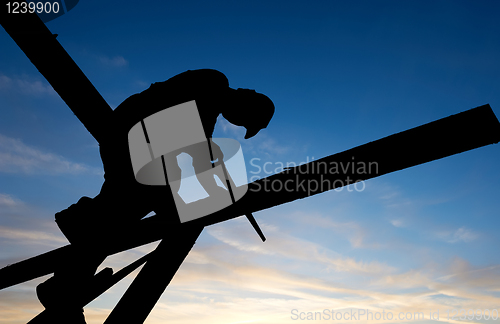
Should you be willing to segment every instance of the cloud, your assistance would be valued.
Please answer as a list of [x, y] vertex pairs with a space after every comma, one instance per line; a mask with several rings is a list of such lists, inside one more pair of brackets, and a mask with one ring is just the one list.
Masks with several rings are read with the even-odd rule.
[[35, 173], [62, 174], [92, 174], [101, 175], [102, 171], [97, 168], [90, 167], [84, 164], [72, 162], [61, 156], [46, 152], [26, 145], [21, 140], [7, 137], [0, 134], [0, 172], [13, 173], [22, 173], [31, 174]]
[[67, 240], [61, 235], [54, 235], [50, 233], [40, 231], [20, 229], [10, 227], [0, 226], [0, 239], [13, 240], [18, 241], [19, 244], [39, 244], [51, 246], [60, 246], [64, 244], [67, 244]]
[[[437, 300], [441, 299], [447, 303], [454, 303], [455, 306], [466, 301], [467, 305], [478, 304], [483, 301], [488, 303], [500, 300], [494, 292], [500, 290], [500, 264], [483, 267], [473, 266], [466, 260], [456, 257], [447, 262], [434, 263], [432, 262], [418, 269], [411, 269], [405, 272], [384, 277], [372, 284], [372, 288], [381, 287], [386, 290], [395, 290], [400, 291], [412, 289], [414, 290], [426, 291], [429, 296]], [[443, 299], [448, 296], [448, 300]]]
[[6, 89], [10, 87], [12, 82], [12, 79], [2, 74], [0, 74], [0, 89]]
[[[292, 308], [302, 312], [321, 312], [325, 309], [343, 312], [352, 309], [367, 309], [373, 312], [391, 312], [396, 316], [401, 312], [423, 312], [428, 320], [429, 310], [446, 314], [446, 310], [458, 307], [495, 309], [500, 299], [483, 291], [473, 291], [481, 279], [481, 288], [489, 284], [492, 290], [499, 288], [499, 267], [475, 268], [464, 260], [454, 260], [446, 265], [429, 264], [421, 268], [398, 273], [381, 271], [372, 283], [358, 285], [362, 261], [345, 269], [346, 278], [340, 279], [330, 275], [320, 278], [319, 273], [299, 272], [297, 265], [302, 265], [308, 268], [315, 266], [324, 267], [325, 263], [333, 259], [347, 261], [337, 253], [325, 250], [313, 243], [286, 234], [275, 225], [261, 224], [265, 232], [271, 234], [264, 245], [243, 217], [226, 223], [211, 226], [206, 228], [165, 292], [148, 318], [148, 323], [157, 324], [166, 322], [179, 324], [190, 323], [195, 319], [208, 324], [217, 323], [273, 323], [281, 324], [294, 322], [290, 317]], [[112, 289], [85, 309], [88, 324], [102, 323], [133, 277], [125, 280], [122, 288]], [[12, 296], [0, 295], [11, 310], [10, 318], [37, 311], [36, 305], [28, 305], [19, 300], [19, 305], [4, 299]], [[110, 262], [114, 265], [131, 262], [155, 247], [151, 245], [143, 247], [140, 251], [131, 251], [117, 255], [118, 259]], [[273, 262], [255, 262], [255, 256], [262, 256], [273, 260]], [[388, 323], [413, 321], [374, 321], [359, 321], [365, 323]]]
[[392, 219], [394, 220], [390, 220], [390, 222], [393, 226], [398, 227], [403, 227], [405, 226], [403, 221], [400, 219]]
[[31, 215], [34, 213], [40, 214], [33, 210], [33, 209], [30, 205], [14, 196], [6, 193], [0, 193], [0, 217], [2, 221], [0, 222], [0, 226], [6, 224], [12, 225], [13, 223], [8, 222], [17, 222], [25, 215]]
[[277, 144], [277, 142], [273, 139], [266, 136], [265, 136], [258, 146], [260, 150], [270, 152], [277, 155], [282, 155], [287, 153], [291, 151], [291, 147]]
[[[216, 323], [222, 321], [232, 323], [248, 322], [267, 323], [291, 323], [290, 313], [293, 308], [303, 312], [321, 312], [325, 309], [340, 311], [355, 309], [367, 309], [373, 312], [391, 311], [396, 317], [399, 313], [422, 312], [428, 320], [429, 310], [446, 314], [447, 309], [464, 306], [472, 308], [495, 308], [500, 299], [484, 292], [474, 294], [472, 284], [461, 288], [456, 284], [461, 278], [446, 284], [441, 283], [434, 279], [439, 271], [430, 265], [422, 269], [388, 275], [370, 285], [356, 287], [357, 273], [342, 282], [294, 273], [295, 268], [292, 264], [301, 261], [296, 260], [276, 269], [269, 266], [259, 265], [221, 258], [219, 249], [202, 249], [195, 247], [164, 296], [160, 301], [150, 317], [151, 323], [160, 323], [167, 320], [173, 323], [186, 323], [195, 318], [206, 323]], [[490, 274], [485, 282], [498, 282], [498, 275]], [[195, 254], [198, 261], [201, 253], [204, 263], [188, 262]], [[389, 321], [372, 320], [364, 323], [395, 322]], [[297, 246], [289, 246], [292, 253]], [[441, 272], [448, 273], [454, 266], [448, 269]], [[239, 229], [233, 229], [240, 233]]]
[[103, 65], [113, 67], [123, 67], [128, 66], [129, 63], [128, 62], [125, 58], [121, 56], [107, 57], [108, 56], [101, 55], [100, 57], [99, 55], [99, 60]]
[[[264, 246], [258, 239], [255, 233], [247, 230], [250, 228], [246, 218], [241, 217], [232, 221], [231, 226], [221, 225], [207, 229], [208, 233], [219, 240], [241, 251], [250, 252], [265, 255], [270, 255], [274, 258], [281, 258], [290, 261], [320, 265], [326, 271], [330, 271], [356, 273], [371, 276], [376, 276], [393, 272], [396, 269], [378, 262], [367, 262], [357, 261], [353, 258], [345, 257], [336, 252], [312, 242], [295, 237], [282, 232], [275, 227], [269, 227], [262, 223], [262, 229], [264, 233], [268, 233], [273, 238], [268, 240]], [[346, 226], [355, 226], [351, 223]], [[308, 221], [312, 220], [308, 217]]]
[[0, 73], [0, 91], [13, 91], [21, 93], [27, 95], [40, 96], [47, 95], [54, 96], [58, 96], [52, 86], [45, 81], [36, 80], [35, 78], [25, 75], [21, 77], [9, 77]]
[[246, 140], [244, 137], [246, 133], [246, 129], [241, 126], [235, 126], [219, 115], [214, 133], [215, 134], [220, 133], [225, 134], [221, 136], [227, 136], [236, 139], [242, 146], [244, 154], [252, 154], [258, 156], [264, 156], [268, 157], [283, 156], [284, 154], [297, 151], [297, 147], [293, 148], [289, 146], [278, 144], [275, 139], [262, 132], [258, 133], [255, 137]]
[[21, 201], [11, 196], [12, 195], [4, 194], [0, 193], [0, 207], [15, 208], [24, 206], [24, 203]]
[[232, 135], [236, 137], [240, 141], [244, 139], [244, 136], [246, 132], [244, 128], [240, 126], [237, 126], [229, 122], [221, 116], [219, 116], [217, 122], [217, 126], [220, 127], [223, 132], [223, 133]]
[[[19, 324], [26, 323], [32, 319], [36, 315], [45, 309], [38, 300], [34, 293], [34, 287], [25, 284], [20, 287], [17, 287], [13, 289], [4, 290], [0, 291], [0, 315], [0, 324]], [[39, 283], [39, 279], [35, 282]]]
[[[264, 133], [259, 133], [255, 137], [248, 140], [240, 140], [244, 149], [244, 151], [259, 157], [265, 157], [274, 159], [279, 158], [283, 158], [285, 154], [293, 152], [294, 153], [304, 152], [304, 149], [299, 147], [293, 147], [285, 145], [278, 144], [276, 140], [270, 137]], [[282, 161], [285, 166], [287, 162], [294, 162], [292, 161]], [[298, 161], [297, 165], [300, 163]]]
[[436, 234], [439, 239], [443, 240], [448, 243], [454, 243], [465, 242], [465, 243], [474, 241], [475, 240], [479, 237], [479, 234], [472, 230], [468, 229], [464, 227], [461, 227], [454, 231], [443, 231], [439, 232]]
[[466, 260], [456, 257], [447, 268], [445, 272], [446, 274], [437, 278], [436, 281], [439, 282], [462, 287], [469, 289], [474, 289], [476, 290], [483, 289], [487, 291], [500, 291], [500, 264], [483, 267], [476, 267], [472, 265]]
[[317, 228], [331, 232], [347, 237], [352, 247], [356, 248], [367, 247], [365, 240], [367, 232], [363, 227], [354, 221], [346, 222], [337, 222], [332, 219], [331, 216], [324, 216], [319, 213], [313, 212], [302, 212], [296, 211], [287, 217], [297, 222], [302, 224], [302, 226], [313, 226]]

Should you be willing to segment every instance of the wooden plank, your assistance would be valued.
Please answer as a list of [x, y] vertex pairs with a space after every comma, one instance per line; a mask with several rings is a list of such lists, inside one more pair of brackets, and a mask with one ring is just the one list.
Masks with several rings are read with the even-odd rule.
[[[120, 270], [104, 281], [98, 279], [97, 285], [91, 286], [88, 291], [81, 292], [78, 299], [74, 300], [76, 309], [82, 308], [99, 296], [139, 267], [150, 258], [154, 251], [153, 251]], [[46, 309], [27, 323], [29, 324], [57, 323], [59, 319], [60, 310], [54, 309]], [[74, 279], [78, 281], [78, 278]]]
[[[223, 210], [192, 222], [202, 224], [206, 226], [239, 216], [249, 212], [255, 212], [308, 197], [347, 185], [349, 181], [365, 180], [401, 170], [487, 145], [498, 143], [500, 139], [500, 124], [490, 106], [487, 104], [398, 133], [365, 144], [340, 153], [328, 156], [323, 158], [253, 182], [249, 184], [247, 193], [235, 204], [230, 206]], [[377, 166], [376, 173], [372, 167], [372, 172], [363, 174], [350, 168], [344, 172], [335, 173], [331, 171], [333, 166], [346, 166], [354, 161], [367, 163], [375, 162]], [[279, 188], [282, 184], [281, 190], [273, 190], [273, 188]]]
[[[371, 142], [337, 154], [332, 155], [250, 183], [248, 192], [236, 203], [211, 215], [186, 223], [206, 226], [287, 203], [346, 185], [347, 178], [365, 180], [487, 145], [500, 142], [500, 125], [489, 105], [485, 105]], [[166, 215], [157, 215], [141, 221], [130, 229], [121, 231], [113, 244], [106, 247], [110, 254], [118, 252], [158, 240], [169, 235], [174, 235], [178, 227], [172, 223], [168, 223]], [[51, 273], [70, 248], [66, 246], [27, 260], [0, 269], [0, 290], [7, 287]], [[328, 172], [304, 172], [308, 170], [322, 170], [322, 163], [351, 163], [353, 155], [356, 161], [377, 162], [379, 171], [368, 174], [355, 174], [349, 171], [342, 174], [335, 174]], [[304, 190], [282, 191], [267, 190], [275, 180], [284, 184], [288, 182], [289, 188], [303, 184]], [[325, 180], [334, 185], [307, 191], [307, 181], [315, 181], [319, 183]], [[171, 210], [171, 217], [177, 217], [176, 210]]]
[[140, 324], [144, 322], [192, 248], [204, 227], [194, 226], [190, 224], [182, 226], [179, 230], [178, 235], [167, 239], [163, 239], [151, 257], [146, 263], [142, 269], [103, 324], [119, 324], [123, 323]]
[[[101, 247], [104, 249], [103, 253], [109, 255], [115, 254], [139, 246], [159, 240], [163, 237], [168, 237], [177, 234], [177, 225], [167, 222], [158, 216], [148, 218], [117, 231], [116, 235], [109, 239], [110, 243]], [[0, 290], [29, 280], [30, 280], [52, 273], [67, 259], [66, 255], [70, 253], [74, 253], [71, 245], [67, 245], [62, 247], [28, 259], [19, 262], [0, 269]]]

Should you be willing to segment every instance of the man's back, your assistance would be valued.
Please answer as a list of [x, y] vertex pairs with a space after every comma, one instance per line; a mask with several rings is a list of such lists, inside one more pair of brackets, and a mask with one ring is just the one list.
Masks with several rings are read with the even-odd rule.
[[161, 110], [192, 100], [196, 100], [200, 116], [207, 138], [211, 137], [218, 116], [221, 112], [225, 104], [225, 97], [229, 91], [229, 84], [228, 80], [224, 74], [218, 71], [210, 69], [202, 69], [200, 70], [189, 70], [173, 77], [165, 81], [152, 84], [149, 88], [138, 94], [133, 95], [127, 99], [115, 109], [114, 113], [115, 117], [115, 125], [119, 125], [118, 133], [122, 134], [129, 131], [131, 127], [141, 120]]

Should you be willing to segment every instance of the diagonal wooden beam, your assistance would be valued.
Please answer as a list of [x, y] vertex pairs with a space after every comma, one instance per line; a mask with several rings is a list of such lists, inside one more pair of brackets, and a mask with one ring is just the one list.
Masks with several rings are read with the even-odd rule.
[[[288, 170], [253, 182], [249, 184], [247, 193], [236, 203], [217, 213], [192, 221], [207, 226], [250, 212], [255, 212], [315, 195], [333, 189], [345, 186], [357, 180], [366, 180], [467, 151], [484, 146], [500, 142], [500, 123], [488, 104], [487, 104], [444, 118], [398, 133], [365, 144]], [[374, 163], [370, 172], [362, 173], [357, 171], [358, 165], [354, 171], [350, 168], [352, 162]], [[332, 172], [335, 165], [340, 166], [349, 166], [344, 173], [340, 168], [339, 173]]]
[[[102, 253], [106, 255], [112, 255], [130, 249], [162, 239], [162, 237], [168, 237], [174, 235], [178, 232], [178, 227], [173, 223], [165, 221], [162, 217], [156, 216], [147, 218], [117, 231], [116, 235], [109, 237], [109, 243], [102, 247]], [[0, 290], [17, 284], [43, 276], [51, 273], [68, 259], [66, 255], [74, 253], [71, 245], [67, 245], [5, 267], [0, 270]]]
[[103, 324], [119, 324], [123, 323], [138, 324], [142, 324], [146, 319], [192, 248], [204, 227], [188, 225], [180, 227], [177, 235], [167, 237], [162, 240], [152, 256], [146, 263], [142, 269]]
[[[485, 105], [448, 117], [399, 133], [296, 167], [284, 172], [250, 183], [248, 192], [236, 203], [211, 215], [189, 222], [201, 226], [206, 226], [290, 202], [346, 185], [348, 177], [352, 180], [365, 180], [494, 143], [500, 142], [500, 124], [489, 105]], [[112, 254], [141, 245], [156, 241], [166, 236], [175, 234], [180, 225], [167, 221], [167, 215], [158, 215], [140, 221], [136, 224], [131, 224], [128, 229], [119, 231], [113, 244], [106, 247], [108, 254]], [[64, 259], [64, 255], [71, 250], [71, 246], [66, 246], [0, 269], [0, 289], [33, 279], [53, 272], [59, 261]], [[352, 162], [353, 155], [356, 161], [377, 162], [378, 171], [366, 174], [319, 172], [323, 164]], [[272, 182], [288, 183], [288, 189], [303, 184], [300, 190], [291, 191], [283, 189], [279, 191], [265, 190], [266, 186], [272, 189]], [[330, 183], [330, 187], [324, 186], [310, 191], [315, 180], [318, 184], [326, 180]], [[169, 214], [171, 219], [178, 217], [173, 209]]]
[[[89, 288], [89, 290], [81, 292], [78, 296], [77, 300], [74, 300], [75, 304], [82, 308], [127, 276], [143, 264], [150, 258], [154, 251], [153, 251], [128, 265], [109, 277], [105, 275], [103, 278], [96, 279], [104, 272], [109, 272], [109, 267], [103, 270], [95, 276], [95, 284]], [[59, 313], [59, 309], [45, 309], [26, 324], [30, 324], [57, 323], [60, 318], [58, 317]]]
[[90, 133], [101, 145], [105, 140], [112, 127], [112, 110], [93, 85], [57, 40], [56, 35], [52, 34], [45, 25], [35, 13], [15, 14], [6, 12], [7, 0], [0, 0], [0, 23], [6, 31], [69, 107]]

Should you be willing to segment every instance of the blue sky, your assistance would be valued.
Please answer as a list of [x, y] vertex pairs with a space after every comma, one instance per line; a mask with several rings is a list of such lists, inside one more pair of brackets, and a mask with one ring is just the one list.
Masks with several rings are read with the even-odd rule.
[[[99, 2], [82, 0], [72, 11], [46, 24], [113, 109], [129, 96], [188, 69], [211, 68], [224, 72], [233, 88], [252, 88], [269, 96], [275, 103], [276, 113], [269, 127], [250, 140], [243, 140], [244, 130], [220, 118], [214, 137], [231, 137], [241, 142], [249, 176], [265, 177], [249, 161], [259, 165], [309, 161], [487, 103], [500, 117], [500, 40], [499, 3], [494, 1], [208, 1]], [[295, 323], [291, 312], [362, 309], [374, 312], [425, 312], [426, 320], [388, 320], [384, 322], [429, 323], [428, 314], [440, 310], [440, 320], [446, 322], [446, 309], [498, 309], [500, 304], [500, 258], [498, 254], [500, 151], [496, 144], [367, 181], [363, 191], [333, 191], [254, 214], [268, 239], [263, 244], [244, 217], [207, 227], [146, 323], [189, 323], [200, 320], [206, 323]], [[68, 243], [53, 221], [55, 213], [74, 203], [82, 196], [96, 196], [102, 183], [102, 168], [97, 144], [3, 29], [0, 36], [0, 267], [53, 249]], [[0, 292], [0, 323], [25, 323], [43, 309], [35, 297], [35, 287], [45, 277]], [[86, 308], [87, 323], [102, 323], [132, 278], [128, 278]], [[154, 244], [111, 257], [105, 263], [116, 270], [153, 248]]]

